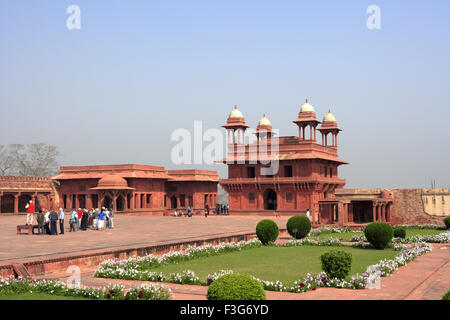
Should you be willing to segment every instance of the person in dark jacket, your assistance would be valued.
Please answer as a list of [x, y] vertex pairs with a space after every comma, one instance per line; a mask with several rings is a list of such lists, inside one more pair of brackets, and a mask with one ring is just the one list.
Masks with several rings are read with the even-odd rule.
[[81, 230], [86, 231], [88, 226], [89, 216], [89, 212], [85, 209], [84, 209], [81, 220]]
[[44, 215], [41, 209], [38, 213], [37, 216], [38, 230], [38, 234], [44, 234]]
[[58, 215], [55, 211], [52, 210], [50, 213], [49, 217], [50, 219], [50, 224], [51, 234], [54, 235], [52, 234], [58, 235], [57, 227]]

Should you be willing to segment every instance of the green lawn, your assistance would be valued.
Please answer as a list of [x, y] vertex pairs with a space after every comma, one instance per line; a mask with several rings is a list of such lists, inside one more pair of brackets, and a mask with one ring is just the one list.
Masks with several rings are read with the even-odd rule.
[[29, 293], [16, 294], [4, 295], [0, 295], [0, 300], [89, 300], [88, 298], [78, 297], [61, 296], [48, 294], [44, 293], [31, 293], [27, 292]]
[[160, 272], [167, 276], [171, 273], [180, 272], [187, 270], [192, 270], [199, 277], [201, 281], [206, 281], [207, 275], [222, 270], [232, 270], [239, 273], [247, 273], [255, 276], [263, 280], [272, 281], [279, 280], [288, 285], [291, 285], [296, 280], [302, 279], [309, 272], [317, 273], [321, 272], [321, 263], [319, 258], [322, 253], [334, 249], [344, 250], [353, 253], [353, 260], [351, 274], [360, 273], [364, 272], [369, 265], [375, 264], [380, 260], [384, 258], [391, 259], [398, 253], [392, 249], [379, 250], [371, 249], [365, 249], [346, 247], [328, 247], [310, 246], [288, 247], [270, 247], [270, 246], [229, 253], [186, 261], [178, 264], [172, 264], [156, 268], [152, 268], [151, 271]]

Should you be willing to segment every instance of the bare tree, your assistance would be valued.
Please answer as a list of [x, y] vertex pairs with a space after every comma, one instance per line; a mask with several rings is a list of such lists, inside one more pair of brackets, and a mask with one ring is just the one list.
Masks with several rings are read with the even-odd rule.
[[56, 146], [41, 143], [34, 144], [28, 145], [27, 149], [28, 161], [28, 165], [29, 175], [36, 176], [50, 176], [56, 174], [58, 169], [58, 165], [57, 158], [60, 154]]
[[57, 173], [59, 165], [57, 159], [60, 154], [56, 147], [45, 143], [37, 143], [24, 146], [21, 144], [10, 144], [7, 149], [5, 146], [1, 146], [0, 151], [0, 174], [5, 175], [30, 176], [50, 176]]
[[8, 147], [4, 145], [0, 145], [0, 175], [8, 175], [12, 170], [13, 166], [13, 162], [11, 156], [10, 156]]

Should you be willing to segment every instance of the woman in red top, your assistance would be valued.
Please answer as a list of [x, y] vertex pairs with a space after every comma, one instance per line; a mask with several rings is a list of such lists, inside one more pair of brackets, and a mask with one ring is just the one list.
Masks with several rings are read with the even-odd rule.
[[35, 211], [34, 203], [31, 199], [28, 204], [26, 206], [27, 217], [26, 220], [26, 225], [32, 225], [33, 223], [33, 214]]
[[83, 213], [83, 212], [80, 207], [77, 212], [77, 220], [76, 222], [77, 226], [77, 230], [80, 230], [80, 223]]

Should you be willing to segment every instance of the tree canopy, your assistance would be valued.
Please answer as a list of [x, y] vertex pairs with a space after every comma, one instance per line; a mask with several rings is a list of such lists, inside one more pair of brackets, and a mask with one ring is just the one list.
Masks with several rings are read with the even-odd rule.
[[50, 176], [54, 175], [58, 172], [59, 166], [57, 159], [61, 154], [59, 152], [56, 146], [43, 143], [35, 143], [26, 145], [20, 144], [0, 145], [0, 175], [19, 176]]

